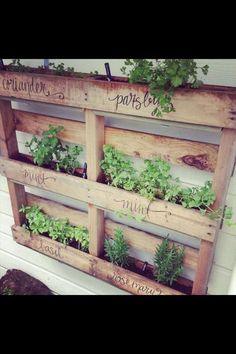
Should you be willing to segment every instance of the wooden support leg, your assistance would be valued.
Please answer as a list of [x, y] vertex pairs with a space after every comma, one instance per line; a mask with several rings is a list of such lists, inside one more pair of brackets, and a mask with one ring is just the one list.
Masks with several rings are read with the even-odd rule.
[[[236, 152], [236, 131], [224, 128], [222, 132], [216, 168], [214, 177], [213, 182], [213, 189], [216, 195], [216, 200], [212, 207], [213, 210], [217, 210], [219, 208], [223, 208], [227, 194], [233, 167], [234, 167], [234, 164]], [[201, 242], [198, 261], [198, 265], [195, 279], [192, 293], [197, 295], [206, 294], [208, 281], [213, 261], [215, 248], [217, 239], [217, 236], [219, 232], [220, 222], [216, 231], [216, 235], [215, 239], [213, 243], [203, 240]]]
[[[4, 101], [0, 100], [0, 147], [1, 155], [5, 157], [14, 158], [18, 153], [17, 139], [16, 137], [14, 116], [12, 110], [10, 101]], [[8, 185], [15, 224], [19, 226], [24, 222], [24, 215], [19, 213], [19, 209], [22, 205], [26, 203], [25, 191], [24, 186], [14, 183], [8, 180]]]

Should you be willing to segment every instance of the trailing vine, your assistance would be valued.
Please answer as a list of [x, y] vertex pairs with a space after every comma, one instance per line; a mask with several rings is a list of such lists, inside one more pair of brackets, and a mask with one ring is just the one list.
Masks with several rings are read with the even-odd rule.
[[200, 69], [204, 75], [207, 75], [209, 67], [206, 65], [202, 67], [198, 67], [194, 59], [156, 59], [152, 60], [144, 59], [125, 59], [124, 65], [121, 69], [122, 73], [128, 76], [130, 83], [144, 83], [149, 85], [151, 95], [158, 100], [158, 105], [153, 112], [157, 117], [161, 117], [163, 113], [168, 113], [176, 111], [171, 100], [177, 87], [184, 87], [197, 88], [203, 84], [197, 77], [198, 73], [198, 69]]

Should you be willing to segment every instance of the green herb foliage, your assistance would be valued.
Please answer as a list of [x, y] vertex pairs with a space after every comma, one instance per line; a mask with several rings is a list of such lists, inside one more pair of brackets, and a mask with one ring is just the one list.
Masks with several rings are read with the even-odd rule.
[[83, 149], [83, 148], [79, 146], [69, 147], [67, 144], [64, 148], [61, 141], [57, 136], [64, 128], [63, 126], [56, 127], [49, 124], [49, 129], [42, 134], [42, 139], [39, 139], [35, 136], [33, 136], [30, 142], [26, 142], [24, 146], [28, 147], [34, 159], [33, 158], [34, 163], [40, 166], [49, 165], [58, 171], [64, 171], [70, 174], [74, 174], [76, 168], [80, 168], [80, 164], [78, 160], [78, 157]]
[[162, 60], [158, 59], [153, 60], [143, 59], [126, 59], [124, 65], [121, 69], [122, 74], [128, 75], [130, 83], [145, 83], [149, 85], [151, 95], [155, 97], [158, 101], [158, 107], [152, 112], [161, 118], [163, 112], [168, 113], [176, 110], [175, 109], [172, 103], [172, 98], [177, 87], [185, 87], [188, 83], [193, 89], [198, 87], [203, 83], [197, 77], [199, 68], [205, 76], [207, 75], [209, 67], [206, 65], [202, 67], [198, 67], [196, 63], [193, 59], [166, 59]]
[[9, 287], [5, 287], [3, 290], [2, 295], [14, 295], [14, 291], [10, 288]]
[[181, 273], [183, 268], [184, 251], [184, 247], [179, 247], [172, 244], [172, 246], [166, 237], [159, 246], [157, 246], [154, 259], [154, 276], [156, 280], [161, 283], [166, 284], [172, 285], [173, 281], [176, 281]]
[[128, 260], [129, 256], [128, 251], [128, 246], [125, 241], [124, 239], [123, 230], [118, 228], [116, 228], [114, 234], [114, 240], [106, 239], [105, 238], [104, 244], [104, 248], [106, 255], [113, 264], [123, 267], [128, 266], [129, 262]]
[[121, 152], [109, 145], [104, 145], [104, 159], [99, 163], [106, 177], [106, 182], [110, 185], [120, 188], [138, 193], [151, 201], [158, 199], [164, 200], [181, 205], [186, 208], [194, 208], [199, 210], [204, 216], [207, 212], [207, 216], [212, 220], [221, 219], [225, 220], [226, 224], [230, 226], [235, 226], [236, 223], [231, 221], [232, 215], [232, 209], [226, 208], [224, 211], [220, 209], [216, 210], [212, 210], [210, 207], [214, 202], [216, 197], [212, 187], [212, 181], [206, 181], [204, 186], [188, 188], [182, 186], [178, 178], [173, 179], [170, 173], [170, 164], [162, 159], [158, 158], [151, 160], [145, 160], [144, 167], [140, 174], [134, 167], [131, 160]]
[[71, 241], [76, 241], [80, 244], [82, 251], [88, 251], [89, 245], [89, 236], [87, 228], [83, 226], [74, 226], [70, 225], [68, 219], [59, 219], [51, 218], [42, 212], [39, 206], [35, 205], [31, 206], [22, 206], [20, 212], [24, 213], [28, 224], [22, 225], [32, 232], [38, 234], [46, 234], [54, 240], [63, 243], [67, 245]]
[[106, 178], [106, 182], [110, 185], [130, 191], [135, 190], [137, 184], [136, 171], [133, 166], [133, 162], [129, 160], [126, 156], [109, 145], [104, 145], [103, 152], [104, 150], [104, 160], [100, 161], [100, 165], [105, 174]]

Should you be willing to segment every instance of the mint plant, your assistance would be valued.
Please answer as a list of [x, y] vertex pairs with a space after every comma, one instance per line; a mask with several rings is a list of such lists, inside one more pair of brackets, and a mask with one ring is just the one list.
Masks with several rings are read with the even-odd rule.
[[52, 239], [65, 244], [68, 245], [71, 241], [75, 241], [79, 243], [80, 247], [83, 251], [88, 251], [89, 247], [89, 236], [87, 228], [83, 226], [74, 226], [70, 225], [68, 219], [51, 218], [42, 212], [40, 207], [36, 205], [31, 206], [23, 206], [19, 211], [25, 214], [27, 223], [22, 225], [30, 231], [36, 234], [46, 234]]
[[57, 136], [60, 132], [64, 130], [63, 126], [56, 127], [52, 125], [49, 125], [49, 129], [43, 132], [42, 139], [39, 139], [35, 136], [33, 136], [30, 142], [26, 142], [25, 146], [29, 148], [30, 153], [32, 154], [34, 163], [40, 166], [48, 165], [58, 171], [63, 171], [70, 174], [74, 174], [75, 170], [80, 167], [80, 162], [77, 160], [83, 148], [79, 146], [74, 146], [70, 148], [67, 144], [64, 148], [61, 141]]
[[177, 87], [184, 87], [189, 84], [190, 87], [195, 88], [199, 87], [203, 82], [197, 79], [198, 69], [200, 69], [204, 75], [207, 75], [209, 67], [206, 65], [202, 67], [198, 67], [194, 59], [156, 59], [152, 60], [144, 59], [125, 59], [124, 65], [121, 69], [121, 72], [129, 77], [130, 83], [145, 83], [149, 85], [151, 95], [157, 99], [158, 105], [153, 112], [157, 117], [161, 117], [163, 112], [166, 113], [176, 111], [171, 100]]
[[106, 178], [106, 182], [110, 185], [118, 188], [122, 188], [129, 191], [135, 190], [137, 183], [136, 171], [133, 166], [133, 162], [128, 159], [124, 154], [118, 151], [109, 145], [104, 145], [103, 149], [104, 153], [104, 159], [100, 163], [101, 168], [105, 174]]
[[106, 239], [105, 238], [104, 244], [104, 248], [106, 255], [113, 264], [123, 267], [128, 266], [129, 262], [129, 257], [128, 250], [129, 248], [124, 239], [123, 230], [119, 228], [116, 228], [114, 232], [114, 240]]
[[[173, 179], [170, 173], [170, 164], [162, 159], [158, 158], [151, 160], [145, 160], [145, 165], [140, 174], [134, 167], [131, 160], [121, 152], [109, 145], [104, 145], [104, 159], [99, 163], [106, 177], [106, 183], [113, 186], [138, 193], [151, 201], [158, 199], [164, 200], [181, 205], [186, 208], [193, 209], [191, 208], [198, 209], [203, 215], [207, 214], [210, 219], [215, 220], [221, 219], [225, 221], [228, 226], [236, 226], [236, 222], [231, 222], [232, 214], [232, 209], [226, 208], [224, 211], [220, 209], [216, 210], [212, 210], [210, 206], [214, 203], [216, 197], [212, 187], [212, 181], [206, 181], [204, 185], [205, 186], [188, 188], [184, 187], [180, 184], [179, 178]], [[125, 213], [120, 211], [118, 215], [126, 216], [130, 216], [129, 210]], [[142, 216], [135, 219], [142, 220]]]
[[160, 245], [157, 246], [154, 259], [154, 276], [156, 281], [164, 284], [168, 284], [171, 286], [173, 282], [177, 280], [183, 269], [183, 261], [185, 253], [184, 252], [184, 247], [178, 247], [173, 244], [171, 245], [168, 239], [169, 238], [165, 238]]

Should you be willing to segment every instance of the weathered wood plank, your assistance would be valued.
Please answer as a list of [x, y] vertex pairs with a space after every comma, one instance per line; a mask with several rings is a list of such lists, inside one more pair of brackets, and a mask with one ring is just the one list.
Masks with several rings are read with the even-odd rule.
[[184, 233], [198, 238], [207, 240], [213, 242], [215, 235], [215, 231], [217, 223], [202, 215], [198, 211], [183, 208], [182, 206], [159, 200], [150, 203], [147, 199], [136, 194], [99, 183], [72, 176], [62, 173], [49, 170], [31, 165], [21, 162], [0, 157], [0, 174], [14, 181], [28, 185], [37, 187], [92, 204], [100, 208], [106, 209], [132, 215], [132, 217], [142, 217], [144, 221], [148, 222]]
[[[138, 230], [134, 228], [117, 223], [107, 219], [105, 221], [105, 231], [107, 235], [111, 238], [113, 238], [115, 229], [119, 228], [123, 230], [124, 238], [129, 246], [133, 247], [137, 249], [154, 255], [157, 246], [160, 245], [163, 239], [162, 237], [155, 236], [146, 232]], [[185, 249], [185, 255], [183, 265], [195, 271], [197, 267], [198, 254], [198, 250], [184, 245]], [[176, 242], [170, 242], [170, 244], [174, 244], [180, 246], [182, 246]]]
[[[0, 145], [1, 155], [7, 157], [13, 158], [13, 157], [17, 156], [18, 152], [18, 148], [16, 135], [15, 128], [15, 123], [13, 114], [10, 102], [0, 100]], [[21, 213], [19, 213], [19, 209], [21, 208], [22, 204], [25, 204], [25, 195], [24, 186], [15, 184], [11, 181], [7, 181], [10, 195], [12, 208], [14, 219], [15, 225], [21, 225], [24, 221], [24, 215]]]
[[50, 216], [50, 217], [57, 218], [62, 218], [60, 219], [68, 218], [71, 224], [77, 226], [81, 225], [86, 227], [88, 226], [88, 222], [87, 213], [64, 205], [32, 194], [28, 193], [26, 193], [27, 206], [28, 205], [37, 205], [41, 207], [43, 212]]
[[[43, 75], [24, 73], [15, 73], [0, 71], [0, 95], [4, 97], [20, 98], [23, 99], [88, 109], [119, 113], [128, 115], [145, 117], [155, 119], [153, 112], [158, 103], [149, 93], [146, 85], [131, 84], [124, 82], [110, 82], [101, 80], [69, 78], [57, 76]], [[165, 120], [220, 127], [224, 127], [236, 129], [236, 91], [232, 88], [224, 88], [220, 89], [213, 86], [211, 90], [207, 87], [199, 89], [179, 89], [174, 96], [173, 103], [176, 111], [164, 115], [161, 119]]]
[[[101, 173], [101, 169], [99, 163], [103, 156], [104, 134], [104, 117], [100, 116], [96, 116], [93, 112], [89, 110], [85, 110], [86, 130], [86, 148], [87, 170], [87, 176], [89, 180], [93, 181], [97, 181]], [[103, 254], [104, 248], [104, 211], [98, 208], [89, 202], [88, 207], [88, 226], [90, 238], [89, 249], [90, 254], [95, 256], [99, 256]]]
[[62, 132], [58, 133], [58, 137], [62, 140], [66, 142], [85, 145], [86, 141], [85, 140], [85, 124], [81, 122], [55, 117], [23, 111], [13, 110], [16, 123], [16, 129], [19, 131], [31, 134], [38, 135], [42, 135], [42, 133], [48, 129], [49, 124], [57, 126], [62, 126], [65, 128]]
[[[231, 176], [234, 166], [235, 157], [236, 153], [236, 130], [223, 129], [220, 144], [218, 158], [214, 177], [213, 182], [213, 189], [216, 195], [216, 200], [212, 207], [213, 210], [217, 210], [219, 208], [223, 208], [225, 201], [230, 181]], [[198, 266], [194, 283], [193, 290], [193, 294], [205, 294], [207, 291], [207, 285], [209, 276], [213, 262], [214, 253], [216, 244], [216, 239], [214, 243], [210, 243], [205, 240], [201, 240], [199, 255]], [[216, 229], [216, 237], [217, 237], [220, 225], [220, 222], [219, 222]]]
[[[173, 164], [194, 167], [198, 169], [213, 172], [215, 168], [216, 164], [218, 149], [218, 145], [196, 142], [189, 140], [173, 138], [116, 128], [105, 127], [105, 144], [110, 144], [115, 148], [130, 156], [139, 157], [145, 159], [151, 159], [155, 157], [159, 157]], [[16, 121], [16, 127], [18, 131], [37, 135], [41, 135], [43, 131], [47, 130], [49, 124], [58, 126], [60, 125], [64, 126], [65, 130], [57, 135], [65, 142], [85, 144], [85, 124], [80, 122], [36, 114], [15, 110], [14, 113]], [[87, 166], [95, 166], [92, 160]], [[91, 141], [90, 133], [88, 133], [88, 141]]]
[[173, 164], [188, 166], [197, 168], [197, 169], [209, 171], [213, 172], [215, 168], [218, 150], [218, 145], [196, 142], [183, 139], [179, 139], [144, 133], [137, 132], [121, 129], [116, 129], [107, 127], [105, 130], [105, 140], [106, 144], [109, 144], [126, 154], [131, 156], [140, 157], [144, 159], [151, 159], [155, 157], [158, 157]]
[[[127, 226], [121, 224], [105, 218], [105, 233], [109, 238], [113, 238], [115, 229], [120, 227], [123, 231], [125, 240], [130, 246], [142, 251], [147, 252], [154, 255], [156, 248], [162, 241], [162, 237], [155, 236], [146, 232]], [[71, 224], [77, 226], [81, 225], [87, 227], [88, 227], [88, 217], [87, 213], [77, 210], [73, 208], [62, 205], [59, 203], [36, 196], [26, 192], [27, 205], [36, 205], [40, 206], [45, 213], [52, 217], [63, 218], [68, 218]], [[185, 266], [193, 270], [197, 269], [198, 250], [188, 246], [185, 246], [185, 250], [184, 265]], [[180, 245], [177, 243], [172, 241], [176, 245]]]
[[183, 294], [173, 289], [150, 280], [144, 277], [122, 268], [114, 265], [108, 262], [60, 243], [40, 235], [32, 235], [26, 230], [20, 227], [14, 226], [12, 228], [14, 240], [21, 244], [37, 251], [81, 270], [95, 277], [108, 282], [133, 294], [140, 295], [183, 295]]

